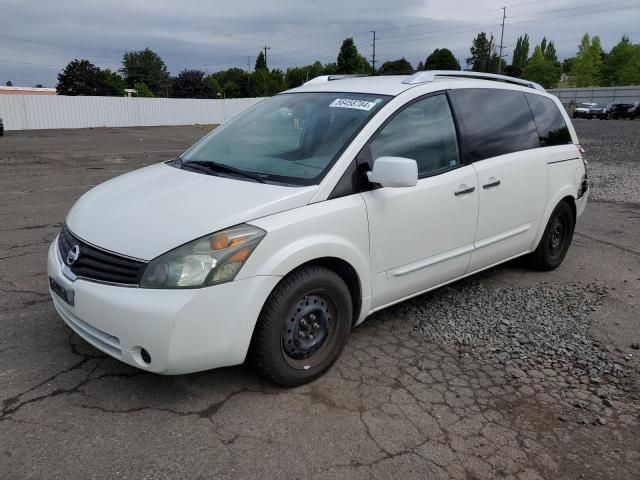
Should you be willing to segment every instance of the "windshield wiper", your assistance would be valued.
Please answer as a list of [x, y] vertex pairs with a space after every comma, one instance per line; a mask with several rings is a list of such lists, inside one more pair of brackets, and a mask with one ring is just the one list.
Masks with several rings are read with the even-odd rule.
[[259, 175], [224, 164], [208, 161], [192, 160], [194, 161], [182, 161], [180, 158], [180, 162], [183, 168], [194, 168], [203, 171], [203, 168], [210, 172], [225, 172], [248, 178], [260, 183], [266, 183], [264, 179], [259, 176]]

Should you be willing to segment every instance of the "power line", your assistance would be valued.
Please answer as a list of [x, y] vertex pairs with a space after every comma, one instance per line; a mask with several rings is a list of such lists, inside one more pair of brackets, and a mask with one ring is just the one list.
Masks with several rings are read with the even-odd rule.
[[626, 3], [631, 0], [619, 0], [611, 2], [601, 2], [578, 6], [580, 7], [570, 7], [548, 10], [543, 10], [525, 13], [516, 15], [513, 15], [509, 18], [513, 18], [526, 16], [540, 14], [545, 14], [564, 11], [577, 10], [581, 10], [592, 7], [610, 7], [615, 6], [622, 3]]
[[25, 65], [36, 66], [48, 67], [61, 68], [65, 68], [61, 65], [57, 65], [40, 63], [30, 62], [19, 61], [7, 59], [0, 59], [0, 63], [9, 63]]
[[[541, 20], [552, 20], [570, 17], [576, 17], [598, 13], [608, 12], [609, 7], [607, 6], [603, 11], [603, 9], [580, 13], [575, 13], [561, 16], [555, 15], [546, 16], [546, 15], [536, 17], [531, 19], [512, 22], [509, 24], [519, 24], [535, 22]], [[463, 27], [450, 28], [430, 31], [417, 33], [414, 35], [423, 35], [419, 37], [405, 40], [401, 40], [389, 42], [384, 42], [382, 38], [378, 43], [384, 45], [407, 43], [430, 38], [435, 34], [460, 28]], [[473, 28], [460, 31], [453, 34], [451, 36], [476, 30], [483, 28], [490, 28], [493, 24], [485, 25], [482, 26], [478, 25], [472, 25]], [[618, 11], [628, 9], [640, 8], [640, 5], [629, 5], [617, 9]], [[603, 7], [609, 4], [602, 4]], [[442, 37], [446, 38], [447, 36]]]

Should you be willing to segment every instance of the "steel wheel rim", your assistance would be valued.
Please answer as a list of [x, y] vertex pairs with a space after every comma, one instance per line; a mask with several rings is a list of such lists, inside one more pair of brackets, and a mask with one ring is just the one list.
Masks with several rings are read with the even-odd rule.
[[290, 310], [283, 324], [281, 335], [281, 348], [284, 359], [293, 368], [306, 370], [320, 363], [325, 357], [335, 337], [337, 310], [333, 301], [324, 291], [315, 291], [308, 293], [299, 299]]
[[549, 241], [550, 255], [555, 256], [561, 252], [565, 242], [566, 234], [566, 223], [563, 219], [559, 217], [555, 217], [551, 226]]

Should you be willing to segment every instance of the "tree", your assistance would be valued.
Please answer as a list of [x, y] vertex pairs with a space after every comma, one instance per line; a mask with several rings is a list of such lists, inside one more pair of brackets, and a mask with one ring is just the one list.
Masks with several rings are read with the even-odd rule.
[[37, 84], [36, 83], [35, 88], [44, 88], [42, 84]]
[[333, 62], [334, 63], [329, 63], [324, 66], [324, 75], [330, 75], [337, 74], [338, 72], [338, 68], [337, 63]]
[[[235, 98], [246, 97], [248, 96], [247, 89], [250, 74], [244, 70], [236, 67], [224, 71], [220, 71], [212, 74], [215, 79], [222, 87], [222, 89], [226, 98]], [[227, 88], [227, 83], [231, 82], [228, 90]]]
[[147, 47], [143, 50], [138, 51], [126, 52], [123, 57], [121, 71], [128, 86], [134, 86], [138, 83], [143, 83], [153, 92], [155, 96], [164, 96], [168, 94], [168, 89], [171, 82], [170, 75], [164, 62], [159, 55]]
[[337, 73], [344, 74], [368, 73], [371, 71], [371, 67], [363, 56], [359, 54], [354, 42], [353, 38], [349, 37], [344, 40], [337, 58]]
[[602, 77], [602, 85], [607, 86], [635, 85], [640, 83], [640, 70], [637, 63], [640, 50], [640, 44], [633, 44], [627, 36], [623, 36], [618, 44], [615, 45], [604, 59], [601, 67]]
[[601, 74], [600, 70], [602, 62], [602, 50], [599, 37], [595, 35], [592, 39], [587, 32], [582, 38], [577, 54], [573, 63], [569, 77], [570, 82], [573, 86], [582, 87], [599, 86], [601, 83]]
[[6, 86], [10, 86], [9, 87], [13, 86], [12, 82], [11, 81], [7, 81], [6, 84]]
[[263, 68], [259, 68], [252, 72], [250, 76], [247, 89], [249, 97], [262, 97], [271, 96], [280, 92], [286, 89], [284, 73], [280, 70], [269, 71]]
[[141, 82], [134, 84], [134, 88], [136, 91], [136, 96], [139, 97], [154, 97], [153, 93], [148, 87], [145, 83]]
[[473, 41], [470, 51], [471, 55], [466, 61], [467, 65], [471, 67], [471, 70], [478, 72], [496, 72], [500, 59], [496, 51], [495, 42], [493, 36], [488, 39], [485, 32], [480, 32]]
[[620, 69], [617, 81], [619, 85], [640, 85], [640, 44], [634, 44], [630, 52], [627, 62]]
[[126, 86], [123, 78], [116, 72], [110, 70], [110, 69], [100, 70], [100, 82], [97, 94], [107, 96], [125, 96], [126, 94], [125, 90]]
[[436, 48], [427, 58], [424, 65], [424, 69], [431, 70], [461, 70], [460, 63], [449, 49], [445, 48]]
[[523, 36], [518, 37], [514, 50], [513, 54], [512, 65], [521, 71], [525, 68], [529, 57], [529, 38], [527, 33]]
[[79, 60], [74, 58], [58, 76], [58, 83], [56, 87], [58, 95], [68, 95], [72, 96], [83, 95], [96, 95], [102, 84], [102, 77], [100, 69], [86, 59]]
[[260, 52], [257, 57], [256, 59], [254, 71], [255, 70], [263, 69], [268, 70], [268, 69], [265, 56], [263, 51], [261, 49]]
[[560, 78], [560, 64], [556, 60], [555, 62], [545, 57], [543, 50], [543, 44], [535, 47], [533, 55], [528, 61], [522, 72], [522, 78], [533, 81], [540, 84], [546, 88], [551, 88], [557, 85]]
[[223, 97], [223, 90], [221, 86], [213, 74], [206, 77], [207, 88], [211, 91], [213, 98]]
[[177, 98], [213, 98], [213, 91], [208, 86], [204, 71], [195, 69], [183, 69], [173, 81], [173, 96]]
[[241, 90], [239, 86], [234, 82], [230, 80], [225, 83], [223, 87], [224, 97], [227, 98], [237, 98], [241, 96]]
[[572, 67], [575, 60], [575, 57], [568, 57], [563, 60], [562, 65], [562, 72], [563, 74], [568, 76], [570, 74], [571, 70]]
[[417, 66], [416, 69], [418, 71], [423, 71], [425, 68], [424, 62], [420, 61]]
[[551, 62], [557, 62], [557, 54], [554, 43], [552, 40], [547, 41], [546, 37], [543, 37], [540, 46], [541, 51], [545, 59]]
[[291, 67], [287, 69], [284, 79], [287, 88], [295, 88], [314, 78], [325, 74], [325, 67], [318, 60], [313, 64], [301, 67]]
[[413, 69], [412, 65], [403, 57], [400, 59], [384, 62], [379, 69], [377, 73], [382, 74], [390, 74], [397, 73], [395, 74], [403, 73], [412, 73]]

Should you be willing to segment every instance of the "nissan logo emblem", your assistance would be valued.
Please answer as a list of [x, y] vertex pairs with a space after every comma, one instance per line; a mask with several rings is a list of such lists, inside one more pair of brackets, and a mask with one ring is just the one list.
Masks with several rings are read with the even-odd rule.
[[80, 246], [76, 244], [76, 245], [72, 246], [69, 250], [66, 257], [67, 263], [70, 266], [74, 264], [78, 259], [80, 255]]

